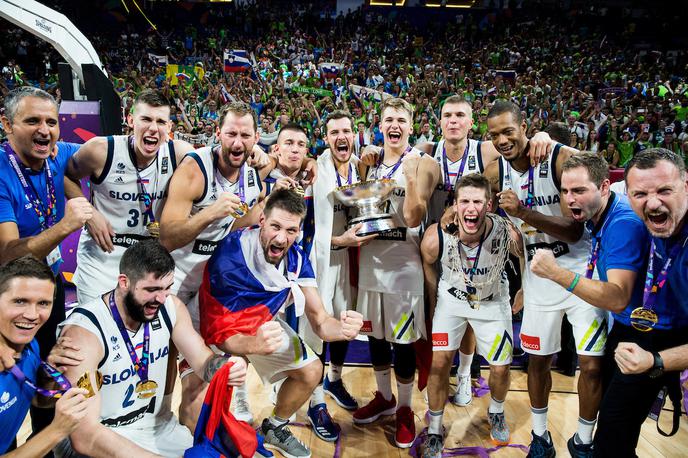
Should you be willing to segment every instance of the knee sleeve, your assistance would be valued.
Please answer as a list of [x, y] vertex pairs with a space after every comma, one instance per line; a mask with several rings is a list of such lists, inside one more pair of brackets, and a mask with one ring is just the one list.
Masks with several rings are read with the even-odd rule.
[[416, 364], [414, 344], [403, 344], [393, 343], [394, 351], [394, 367], [395, 373], [398, 377], [406, 379], [413, 378], [415, 374]]
[[378, 339], [368, 335], [369, 343], [369, 348], [370, 352], [371, 362], [374, 366], [383, 366], [391, 364], [392, 360], [392, 354], [390, 346], [390, 343], [383, 339]]

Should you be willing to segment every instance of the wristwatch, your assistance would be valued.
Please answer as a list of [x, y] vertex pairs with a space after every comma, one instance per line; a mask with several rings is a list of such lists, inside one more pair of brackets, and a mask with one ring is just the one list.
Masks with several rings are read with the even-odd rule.
[[660, 377], [664, 372], [664, 364], [662, 358], [658, 352], [654, 351], [652, 354], [654, 359], [654, 363], [651, 369], [647, 372], [649, 377], [654, 379]]

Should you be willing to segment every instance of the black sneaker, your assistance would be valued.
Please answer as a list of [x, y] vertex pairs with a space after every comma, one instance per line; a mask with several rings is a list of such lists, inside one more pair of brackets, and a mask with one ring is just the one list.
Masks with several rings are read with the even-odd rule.
[[553, 458], [557, 455], [553, 444], [550, 437], [549, 432], [546, 432], [547, 438], [537, 435], [531, 431], [532, 441], [529, 447], [529, 452], [526, 458]]
[[570, 453], [572, 458], [584, 458], [593, 457], [593, 444], [577, 444], [575, 440], [577, 434], [573, 434], [575, 435], [569, 439], [567, 443], [568, 449]]

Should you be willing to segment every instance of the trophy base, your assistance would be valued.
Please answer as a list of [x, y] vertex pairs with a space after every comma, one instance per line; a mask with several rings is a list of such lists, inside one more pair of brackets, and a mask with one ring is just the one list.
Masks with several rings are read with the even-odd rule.
[[377, 214], [379, 215], [364, 217], [359, 217], [352, 219], [349, 223], [349, 227], [353, 227], [359, 224], [364, 224], [355, 234], [360, 237], [386, 232], [398, 228], [394, 221], [392, 215], [388, 214]]

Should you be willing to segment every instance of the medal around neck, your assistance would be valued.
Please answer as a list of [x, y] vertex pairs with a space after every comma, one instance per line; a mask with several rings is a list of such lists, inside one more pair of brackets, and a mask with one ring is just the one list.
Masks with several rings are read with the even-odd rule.
[[[93, 386], [91, 379], [90, 374], [87, 370], [77, 381], [77, 387], [88, 390], [87, 398], [94, 397], [96, 390]], [[95, 371], [95, 375], [97, 390], [101, 389], [103, 382], [103, 376], [99, 371]]]
[[147, 225], [146, 227], [148, 232], [150, 236], [155, 238], [159, 238], [160, 230], [160, 226], [158, 222], [156, 221], [157, 222], [152, 222]]
[[156, 391], [158, 386], [156, 382], [151, 380], [142, 381], [138, 382], [135, 388], [135, 392], [137, 393], [139, 399], [147, 399], [153, 397], [156, 393]]
[[630, 317], [630, 321], [633, 328], [639, 331], [644, 332], [649, 332], [655, 327], [659, 320], [658, 314], [651, 309], [642, 307], [638, 307], [632, 311]]
[[353, 227], [359, 224], [364, 224], [356, 234], [362, 236], [381, 233], [398, 228], [391, 214], [385, 211], [386, 204], [397, 183], [393, 179], [383, 178], [337, 187], [334, 191], [335, 195], [344, 205], [358, 208], [358, 216], [349, 221], [348, 226]]

